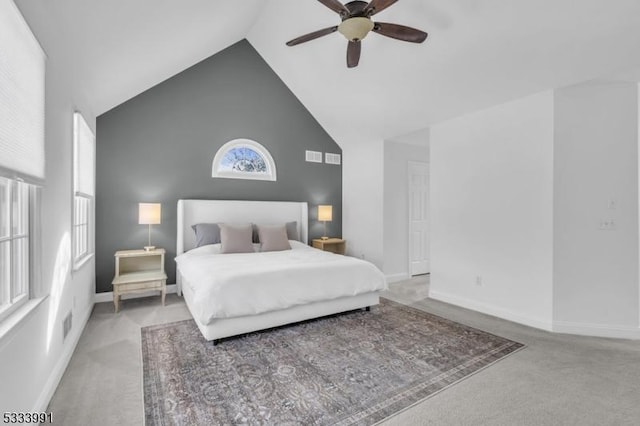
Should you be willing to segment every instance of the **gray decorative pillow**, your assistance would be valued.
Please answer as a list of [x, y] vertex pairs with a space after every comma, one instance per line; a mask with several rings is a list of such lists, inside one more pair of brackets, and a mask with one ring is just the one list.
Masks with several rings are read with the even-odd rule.
[[288, 222], [285, 224], [288, 240], [292, 240], [299, 241], [299, 235], [297, 227], [297, 221], [292, 221], [294, 222]]
[[221, 239], [221, 253], [253, 253], [254, 249], [252, 243], [252, 228], [251, 224], [241, 225], [219, 224]]
[[[297, 220], [292, 222], [288, 222], [285, 224], [287, 236], [288, 240], [294, 240], [299, 241], [299, 235], [297, 227]], [[260, 243], [261, 241], [259, 237], [258, 226], [260, 225], [252, 224], [252, 239], [254, 243]]]
[[258, 225], [259, 239], [261, 243], [261, 251], [265, 252], [272, 251], [277, 251], [290, 250], [291, 248], [288, 239], [285, 225]]
[[198, 224], [192, 225], [192, 229], [194, 230], [196, 238], [196, 247], [199, 247], [210, 244], [216, 244], [221, 242], [220, 231], [220, 226], [216, 223], [200, 223]]

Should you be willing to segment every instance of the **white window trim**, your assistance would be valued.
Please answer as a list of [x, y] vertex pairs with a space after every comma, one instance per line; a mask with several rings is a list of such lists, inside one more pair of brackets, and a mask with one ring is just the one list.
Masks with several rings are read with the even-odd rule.
[[[81, 268], [88, 260], [92, 258], [94, 254], [92, 225], [93, 221], [93, 213], [94, 197], [83, 193], [75, 192], [73, 199], [74, 204], [73, 211], [73, 230], [72, 234], [74, 238], [73, 241], [73, 270], [75, 271]], [[87, 228], [87, 236], [85, 244], [87, 245], [87, 250], [83, 255], [79, 256], [76, 255], [75, 236], [76, 238], [78, 226], [76, 224], [76, 219], [75, 215], [76, 211], [75, 206], [75, 201], [79, 196], [89, 201], [86, 224]]]
[[9, 316], [0, 321], [0, 348], [2, 345], [4, 339], [9, 339], [18, 330], [24, 319], [28, 317], [43, 301], [47, 299], [48, 295], [39, 298], [31, 299], [21, 305], [11, 312]]
[[[23, 306], [29, 302], [33, 295], [35, 286], [37, 285], [35, 263], [38, 259], [34, 257], [35, 252], [33, 247], [40, 242], [35, 240], [34, 235], [38, 232], [35, 213], [36, 203], [35, 186], [27, 184], [28, 229], [26, 234], [13, 234], [13, 206], [10, 207], [9, 222], [10, 233], [9, 236], [1, 239], [2, 242], [9, 242], [10, 246], [10, 278], [9, 285], [13, 286], [14, 275], [13, 266], [14, 264], [13, 241], [20, 238], [26, 238], [28, 243], [27, 268], [27, 288], [25, 293], [15, 298], [7, 308], [3, 309], [0, 313], [0, 324], [7, 322]], [[19, 180], [8, 178], [12, 182], [11, 191], [16, 190], [16, 183], [25, 183]], [[10, 194], [10, 201], [14, 195]]]
[[[12, 303], [0, 313], [0, 339], [5, 339], [13, 330], [17, 330], [24, 320], [46, 297], [46, 290], [42, 287], [41, 266], [42, 254], [41, 205], [41, 187], [45, 181], [45, 117], [46, 55], [14, 1], [7, 1], [0, 6], [0, 35], [2, 56], [6, 56], [7, 60], [0, 69], [3, 93], [0, 97], [0, 108], [3, 112], [0, 124], [3, 136], [0, 140], [1, 154], [0, 175], [11, 180], [28, 184], [28, 194], [26, 202], [28, 206], [28, 224], [25, 236], [28, 245], [26, 268], [26, 287], [23, 294], [13, 299]], [[11, 253], [11, 269], [15, 260], [15, 254]], [[15, 99], [21, 99], [16, 109]], [[13, 247], [13, 233], [9, 239]], [[14, 215], [12, 206], [9, 214]], [[8, 109], [12, 114], [4, 114]], [[12, 275], [10, 285], [14, 284]]]
[[79, 270], [94, 257], [95, 253], [91, 252], [74, 262], [73, 271], [74, 272], [75, 272]]
[[[95, 193], [95, 136], [80, 112], [75, 112], [73, 118], [74, 127], [73, 156], [73, 184], [72, 211], [72, 271], [74, 272], [79, 270], [93, 258], [95, 254], [94, 232], [95, 226], [95, 196], [78, 191], [77, 184], [77, 168], [76, 163], [78, 160], [78, 152], [79, 137], [81, 133], [81, 127], [85, 127], [91, 135], [91, 142], [93, 146], [92, 168], [94, 187], [91, 192]], [[76, 216], [75, 202], [77, 197], [81, 197], [89, 200], [89, 205], [87, 215], [87, 237], [86, 241], [87, 249], [86, 253], [80, 257], [76, 256]]]
[[[217, 151], [212, 164], [212, 177], [217, 178], [245, 179], [256, 180], [277, 181], [276, 166], [272, 156], [264, 146], [255, 141], [248, 139], [235, 139], [226, 143]], [[246, 172], [241, 172], [219, 171], [220, 164], [225, 155], [231, 150], [236, 148], [248, 148], [260, 154], [265, 161], [267, 169], [266, 173]]]

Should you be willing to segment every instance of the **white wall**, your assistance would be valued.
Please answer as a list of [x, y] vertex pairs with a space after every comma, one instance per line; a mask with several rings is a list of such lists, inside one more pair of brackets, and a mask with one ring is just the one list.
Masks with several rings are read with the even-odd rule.
[[[383, 173], [384, 163], [383, 159], [384, 149], [383, 140], [359, 140], [355, 137], [348, 137], [349, 143], [342, 144], [343, 154], [343, 236], [347, 241], [347, 254], [357, 257], [363, 257], [382, 269], [383, 265]], [[335, 140], [343, 140], [341, 137]]]
[[[72, 213], [72, 115], [75, 109], [82, 111], [90, 126], [95, 129], [95, 116], [85, 108], [84, 96], [74, 82], [73, 69], [73, 52], [66, 51], [61, 29], [51, 30], [47, 22], [55, 11], [54, 3], [19, 0], [17, 4], [47, 54], [46, 93], [46, 185], [43, 191], [43, 207], [42, 276], [44, 292], [50, 295], [15, 327], [0, 339], [0, 412], [11, 411], [40, 411], [44, 410], [70, 358], [86, 320], [91, 312], [95, 290], [95, 270], [93, 261], [88, 262], [81, 270], [71, 274], [71, 250], [70, 241]], [[63, 344], [62, 337], [62, 319], [69, 311], [73, 312], [73, 329]]]
[[[594, 333], [592, 327], [622, 332], [638, 327], [638, 89], [637, 83], [605, 81], [595, 81], [559, 89], [555, 93], [554, 198], [554, 320], [559, 331]], [[599, 230], [601, 221], [614, 220], [615, 230]]]
[[[552, 231], [553, 169], [553, 93], [549, 91], [467, 115], [432, 127], [430, 146], [431, 188], [431, 274], [430, 297], [548, 330], [552, 320], [552, 268], [553, 238]], [[479, 275], [482, 285], [476, 284]]]
[[424, 140], [422, 145], [418, 145], [388, 141], [384, 141], [384, 195], [383, 218], [384, 223], [383, 244], [384, 259], [383, 270], [389, 281], [395, 281], [410, 278], [409, 266], [408, 237], [409, 232], [408, 209], [408, 161], [415, 161], [429, 162], [428, 141], [429, 133], [423, 133]]

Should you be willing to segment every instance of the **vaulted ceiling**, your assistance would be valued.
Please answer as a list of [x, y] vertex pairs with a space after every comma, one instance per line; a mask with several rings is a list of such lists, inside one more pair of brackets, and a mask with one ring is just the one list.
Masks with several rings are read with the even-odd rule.
[[640, 0], [402, 0], [375, 16], [376, 20], [413, 26], [429, 32], [428, 40], [420, 45], [398, 41], [372, 33], [363, 41], [361, 62], [357, 68], [347, 69], [345, 62], [347, 42], [338, 32], [295, 47], [286, 47], [285, 42], [299, 35], [337, 24], [339, 16], [315, 0], [55, 0], [29, 0], [40, 2], [51, 11], [51, 25], [56, 27], [75, 56], [78, 76], [96, 116], [244, 38], [250, 42], [328, 132], [342, 144], [352, 137], [378, 139], [411, 133], [434, 123], [475, 110], [537, 92], [640, 66]]

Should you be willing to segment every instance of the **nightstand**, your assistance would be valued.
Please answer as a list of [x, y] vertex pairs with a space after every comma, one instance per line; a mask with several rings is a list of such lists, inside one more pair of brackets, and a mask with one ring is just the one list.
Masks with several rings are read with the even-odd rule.
[[115, 276], [112, 282], [113, 288], [113, 299], [116, 313], [118, 312], [120, 296], [124, 294], [138, 293], [153, 290], [157, 290], [161, 292], [162, 304], [165, 305], [166, 285], [167, 276], [164, 269], [164, 262], [165, 250], [160, 248], [151, 251], [139, 250], [124, 250], [115, 252]]
[[312, 239], [312, 245], [313, 247], [321, 250], [343, 255], [345, 254], [346, 250], [346, 240], [337, 238], [331, 238], [327, 239]]

